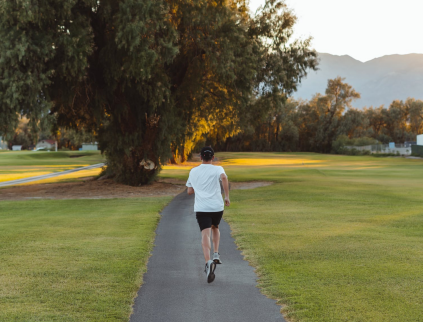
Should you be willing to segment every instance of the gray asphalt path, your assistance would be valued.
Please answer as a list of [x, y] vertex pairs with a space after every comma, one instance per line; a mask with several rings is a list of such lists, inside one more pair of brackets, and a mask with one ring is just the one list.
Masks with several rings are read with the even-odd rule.
[[215, 282], [208, 284], [204, 271], [204, 261], [201, 245], [201, 234], [197, 224], [193, 210], [194, 198], [184, 192], [176, 197], [162, 212], [162, 217], [156, 232], [155, 247], [148, 264], [148, 270], [144, 277], [144, 282], [139, 291], [133, 309], [133, 313], [130, 318], [130, 322], [203, 322], [213, 321], [236, 322], [258, 321], [269, 322], [277, 321], [281, 322], [285, 321], [280, 313], [280, 307], [276, 305], [275, 301], [267, 298], [256, 287], [256, 276], [253, 270], [243, 258], [230, 235], [230, 228], [226, 222], [221, 222], [221, 243], [220, 250], [222, 265], [217, 265]]
[[104, 166], [104, 163], [99, 163], [101, 164], [97, 164], [79, 168], [58, 172], [42, 175], [26, 178], [1, 182], [0, 183], [0, 187], [2, 187], [21, 184], [47, 179], [59, 176], [72, 173], [83, 170], [86, 170], [98, 168]]

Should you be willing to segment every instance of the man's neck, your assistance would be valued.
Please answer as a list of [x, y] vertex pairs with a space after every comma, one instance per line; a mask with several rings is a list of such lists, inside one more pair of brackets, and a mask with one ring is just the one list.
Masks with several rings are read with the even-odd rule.
[[202, 164], [212, 164], [212, 160], [208, 161], [204, 161], [203, 159]]

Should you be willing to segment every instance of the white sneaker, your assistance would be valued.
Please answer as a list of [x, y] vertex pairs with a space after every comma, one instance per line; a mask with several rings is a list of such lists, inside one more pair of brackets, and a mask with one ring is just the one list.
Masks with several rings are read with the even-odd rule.
[[205, 271], [207, 278], [207, 282], [210, 283], [214, 281], [215, 277], [214, 270], [215, 272], [216, 264], [211, 260], [210, 260], [206, 263], [205, 267]]
[[220, 259], [220, 254], [216, 252], [213, 254], [213, 261], [217, 264], [222, 264], [222, 261]]

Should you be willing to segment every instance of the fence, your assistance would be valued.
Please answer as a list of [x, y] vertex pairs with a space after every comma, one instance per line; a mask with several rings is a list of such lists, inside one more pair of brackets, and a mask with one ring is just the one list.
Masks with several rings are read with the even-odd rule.
[[411, 146], [412, 150], [412, 154], [415, 156], [418, 156], [423, 157], [423, 146], [419, 145], [413, 145]]
[[2, 149], [6, 149], [8, 148], [7, 143], [3, 138], [4, 137], [0, 135], [0, 148]]
[[360, 151], [369, 151], [373, 154], [374, 153], [390, 153], [404, 155], [409, 155], [412, 153], [412, 149], [403, 144], [395, 144], [395, 148], [391, 147], [391, 149], [388, 144], [381, 144], [377, 145], [355, 146], [346, 146], [343, 148], [349, 149], [353, 149], [353, 148]]

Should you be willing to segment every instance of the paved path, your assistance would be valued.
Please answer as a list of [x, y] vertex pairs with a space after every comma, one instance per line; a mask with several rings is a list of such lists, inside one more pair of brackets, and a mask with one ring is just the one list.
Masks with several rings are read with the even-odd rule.
[[189, 196], [184, 192], [176, 197], [162, 212], [162, 217], [156, 232], [155, 248], [148, 264], [148, 270], [144, 277], [144, 283], [140, 289], [134, 305], [134, 311], [130, 318], [130, 322], [207, 322], [212, 321], [239, 322], [271, 322], [276, 321], [285, 322], [275, 301], [267, 298], [256, 287], [256, 276], [253, 270], [243, 258], [237, 249], [233, 239], [230, 235], [230, 228], [226, 222], [221, 222], [221, 244], [220, 249], [222, 265], [217, 265], [215, 282], [208, 284], [204, 272], [204, 261], [200, 242], [201, 236], [193, 211], [193, 196]]
[[69, 170], [42, 175], [31, 177], [8, 181], [0, 182], [0, 187], [2, 187], [21, 184], [47, 179], [59, 176], [72, 173], [83, 170], [88, 170], [98, 168], [104, 166], [104, 163], [99, 163], [101, 164], [97, 164], [84, 167], [81, 167]]

